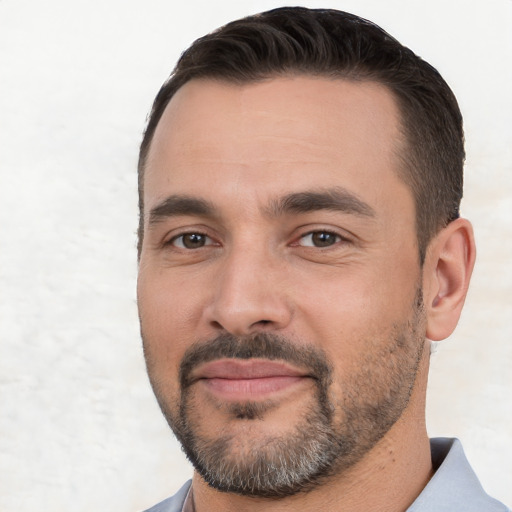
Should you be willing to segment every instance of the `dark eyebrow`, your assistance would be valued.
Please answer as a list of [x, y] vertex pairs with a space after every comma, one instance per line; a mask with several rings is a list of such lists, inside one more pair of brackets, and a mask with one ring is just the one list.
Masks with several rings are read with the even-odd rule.
[[290, 194], [271, 202], [269, 212], [273, 216], [277, 216], [289, 213], [307, 213], [322, 210], [328, 210], [335, 211], [367, 217], [375, 217], [375, 212], [373, 208], [352, 193], [341, 187], [327, 190], [309, 191], [294, 193]]
[[[289, 213], [302, 214], [322, 210], [328, 210], [368, 217], [374, 217], [375, 213], [372, 207], [345, 189], [338, 187], [333, 189], [292, 193], [271, 202], [267, 212], [274, 217]], [[155, 224], [166, 218], [177, 216], [192, 215], [215, 217], [215, 209], [212, 203], [204, 199], [183, 195], [171, 195], [151, 209], [149, 216], [149, 225]]]
[[151, 209], [149, 216], [149, 224], [151, 225], [157, 223], [165, 218], [176, 216], [191, 215], [210, 216], [214, 216], [214, 208], [212, 204], [205, 200], [188, 196], [176, 195], [171, 195]]

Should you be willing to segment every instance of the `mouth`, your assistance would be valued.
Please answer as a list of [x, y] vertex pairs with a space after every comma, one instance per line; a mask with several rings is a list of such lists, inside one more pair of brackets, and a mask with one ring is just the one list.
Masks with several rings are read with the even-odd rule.
[[254, 401], [261, 400], [292, 389], [313, 378], [306, 372], [283, 362], [257, 359], [244, 360], [236, 359], [222, 359], [201, 365], [192, 375], [191, 384], [197, 383], [202, 386], [210, 393], [224, 400], [231, 401]]

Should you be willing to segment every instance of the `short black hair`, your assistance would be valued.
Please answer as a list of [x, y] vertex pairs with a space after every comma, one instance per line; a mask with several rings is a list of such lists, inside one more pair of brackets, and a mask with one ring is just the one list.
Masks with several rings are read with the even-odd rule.
[[420, 259], [422, 264], [429, 241], [439, 230], [458, 217], [463, 188], [464, 138], [461, 113], [453, 93], [438, 71], [374, 23], [349, 13], [331, 9], [310, 9], [302, 7], [282, 7], [234, 21], [197, 40], [183, 53], [170, 77], [164, 84], [155, 99], [141, 145], [138, 164], [139, 182], [139, 256], [143, 237], [144, 204], [143, 199], [145, 165], [154, 133], [166, 107], [178, 89], [192, 79], [213, 79], [238, 84], [248, 83], [279, 76], [302, 75], [376, 82], [388, 88], [397, 102], [401, 117], [401, 129], [406, 145], [400, 152], [401, 165], [399, 171], [400, 177], [410, 188], [415, 199], [417, 235]]

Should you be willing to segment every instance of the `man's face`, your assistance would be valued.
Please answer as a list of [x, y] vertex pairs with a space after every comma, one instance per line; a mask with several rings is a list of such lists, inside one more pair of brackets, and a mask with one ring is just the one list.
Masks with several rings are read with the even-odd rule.
[[145, 354], [151, 383], [164, 414], [202, 477], [216, 488], [249, 495], [278, 496], [290, 495], [350, 466], [369, 453], [407, 408], [424, 346], [424, 315], [421, 305], [421, 277], [416, 239], [414, 202], [411, 192], [398, 176], [400, 141], [398, 110], [390, 93], [378, 84], [290, 76], [241, 86], [209, 81], [191, 81], [180, 89], [169, 104], [154, 135], [144, 180], [145, 232], [140, 262], [138, 299]]

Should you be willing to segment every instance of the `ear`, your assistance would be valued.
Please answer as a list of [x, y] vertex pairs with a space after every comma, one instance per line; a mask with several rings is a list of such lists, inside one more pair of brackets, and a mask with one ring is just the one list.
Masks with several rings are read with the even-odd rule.
[[446, 228], [442, 229], [430, 243], [428, 247], [423, 270], [424, 302], [427, 315], [427, 338], [434, 341], [439, 341], [448, 337], [454, 330], [458, 322], [467, 292], [475, 260], [476, 252], [473, 230], [471, 224], [468, 220], [459, 218], [449, 224]]

